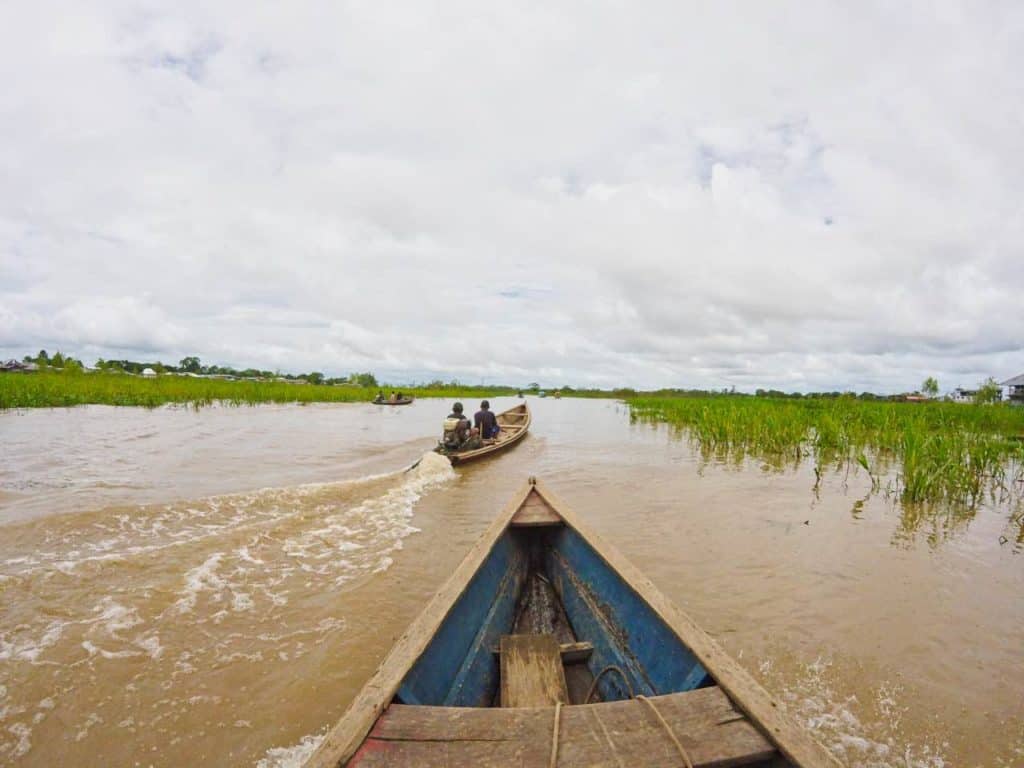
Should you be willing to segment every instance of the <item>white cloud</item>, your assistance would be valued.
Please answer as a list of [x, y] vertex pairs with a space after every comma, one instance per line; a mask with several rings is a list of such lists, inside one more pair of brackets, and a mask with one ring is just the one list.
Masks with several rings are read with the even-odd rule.
[[334, 372], [368, 369], [387, 375], [588, 384], [904, 389], [935, 373], [948, 386], [1024, 371], [1024, 284], [1020, 73], [1024, 11], [1016, 4], [945, 4], [941, 8], [830, 4], [568, 4], [483, 8], [476, 4], [293, 3], [286, 9], [242, 3], [52, 2], [0, 9], [0, 357], [47, 348], [108, 357], [136, 352], [168, 359], [194, 353], [216, 362]]

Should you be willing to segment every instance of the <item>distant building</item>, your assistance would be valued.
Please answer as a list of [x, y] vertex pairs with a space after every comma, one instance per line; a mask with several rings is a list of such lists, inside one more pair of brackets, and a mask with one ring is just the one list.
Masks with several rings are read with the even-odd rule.
[[157, 375], [155, 371], [152, 368], [148, 367], [141, 372], [141, 376], [152, 377]]
[[963, 403], [968, 402], [973, 402], [978, 393], [978, 390], [974, 390], [957, 387], [951, 394], [951, 399], [955, 402], [959, 402]]
[[1024, 405], [1024, 374], [1022, 374], [1000, 383], [1002, 386], [1007, 388], [1007, 397], [1011, 403], [1019, 405]]

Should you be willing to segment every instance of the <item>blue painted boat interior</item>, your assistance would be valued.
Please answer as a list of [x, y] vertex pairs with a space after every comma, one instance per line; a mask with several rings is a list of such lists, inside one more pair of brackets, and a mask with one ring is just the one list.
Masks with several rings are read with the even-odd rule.
[[564, 667], [573, 703], [583, 703], [580, 691], [588, 690], [597, 675], [610, 666], [618, 669], [600, 675], [592, 701], [611, 701], [629, 698], [633, 694], [657, 695], [686, 691], [714, 683], [688, 648], [645, 601], [600, 556], [575, 530], [566, 525], [509, 528], [501, 535], [427, 647], [400, 684], [395, 701], [407, 704], [486, 707], [498, 705], [500, 665], [497, 650], [502, 634], [552, 632], [562, 642], [585, 641], [594, 645], [588, 659]]

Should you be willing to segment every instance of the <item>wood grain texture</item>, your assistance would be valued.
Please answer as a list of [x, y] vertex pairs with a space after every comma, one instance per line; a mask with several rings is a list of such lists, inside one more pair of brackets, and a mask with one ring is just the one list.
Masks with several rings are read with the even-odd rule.
[[560, 653], [564, 664], [570, 664], [582, 662], [589, 658], [593, 652], [593, 644], [588, 641], [578, 641], [576, 642], [560, 644]]
[[[512, 709], [419, 707], [392, 705], [374, 728], [365, 745], [350, 765], [366, 768], [401, 765], [432, 766], [547, 766], [554, 713], [553, 707]], [[671, 766], [680, 765], [678, 753], [664, 727], [641, 701], [624, 701], [561, 708], [558, 768], [602, 768]], [[653, 698], [656, 706], [697, 767], [706, 768], [763, 764], [777, 753], [772, 744], [742, 715], [719, 689], [714, 687]]]
[[500, 650], [501, 660], [501, 706], [505, 708], [553, 706], [557, 703], [568, 703], [568, 695], [559, 644], [554, 636], [549, 634], [534, 634], [530, 635], [506, 635], [501, 638]]
[[531, 493], [512, 518], [511, 525], [515, 527], [547, 526], [561, 524], [562, 520], [556, 512], [536, 493]]

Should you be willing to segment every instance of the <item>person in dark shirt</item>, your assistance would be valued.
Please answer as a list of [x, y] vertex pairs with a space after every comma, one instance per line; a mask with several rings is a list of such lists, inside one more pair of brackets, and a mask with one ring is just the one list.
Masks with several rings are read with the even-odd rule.
[[485, 400], [481, 402], [480, 409], [474, 416], [474, 426], [480, 430], [480, 434], [483, 439], [492, 439], [497, 437], [500, 431], [500, 427], [497, 422], [496, 416], [489, 410], [489, 402]]

